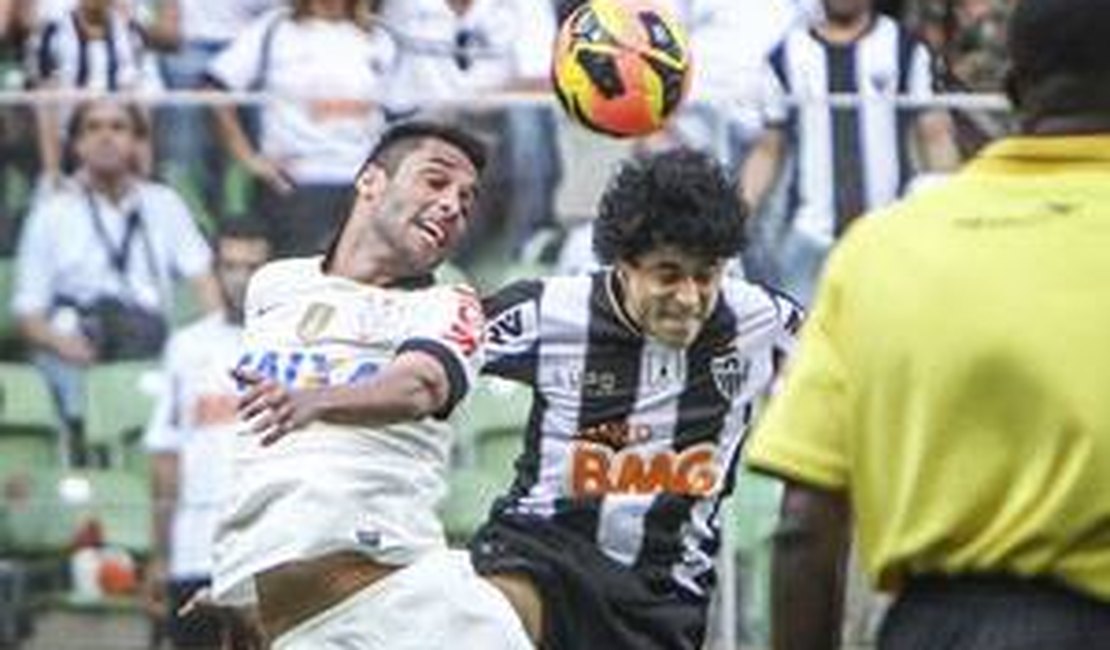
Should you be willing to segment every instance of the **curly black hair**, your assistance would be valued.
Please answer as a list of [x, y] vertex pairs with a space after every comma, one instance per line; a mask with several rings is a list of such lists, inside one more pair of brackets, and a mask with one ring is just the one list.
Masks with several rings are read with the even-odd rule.
[[624, 163], [609, 183], [601, 199], [593, 237], [593, 250], [603, 263], [611, 264], [619, 260], [634, 261], [644, 254], [667, 245], [704, 259], [722, 259], [737, 255], [744, 246], [746, 210], [735, 186], [721, 166], [709, 155], [690, 149], [681, 148]]

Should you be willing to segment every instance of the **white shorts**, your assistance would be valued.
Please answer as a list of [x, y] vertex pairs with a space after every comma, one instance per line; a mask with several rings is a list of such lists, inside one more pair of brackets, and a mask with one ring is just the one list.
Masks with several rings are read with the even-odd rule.
[[274, 640], [272, 650], [438, 650], [532, 650], [533, 646], [518, 616], [503, 594], [474, 571], [466, 551], [446, 550], [434, 552], [374, 583], [328, 609], [297, 625]]

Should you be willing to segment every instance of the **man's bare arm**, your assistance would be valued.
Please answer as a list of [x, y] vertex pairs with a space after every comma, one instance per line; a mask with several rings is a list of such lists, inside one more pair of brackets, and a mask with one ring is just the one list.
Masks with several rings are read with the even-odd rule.
[[783, 499], [780, 523], [774, 535], [772, 570], [772, 645], [775, 650], [837, 650], [840, 646], [846, 566], [850, 544], [851, 518], [850, 508], [844, 495], [788, 482]]
[[753, 211], [758, 210], [767, 196], [779, 174], [785, 157], [786, 141], [785, 134], [781, 128], [768, 127], [761, 136], [743, 164], [741, 169], [740, 188], [743, 198]]
[[446, 406], [450, 398], [450, 385], [447, 372], [442, 363], [432, 355], [421, 351], [409, 351], [399, 355], [370, 381], [356, 384], [304, 390], [289, 390], [277, 383], [244, 373], [237, 373], [236, 377], [251, 387], [240, 400], [239, 415], [251, 424], [251, 429], [262, 436], [262, 445], [272, 444], [288, 433], [315, 420], [363, 426], [380, 426], [419, 419], [437, 413]]

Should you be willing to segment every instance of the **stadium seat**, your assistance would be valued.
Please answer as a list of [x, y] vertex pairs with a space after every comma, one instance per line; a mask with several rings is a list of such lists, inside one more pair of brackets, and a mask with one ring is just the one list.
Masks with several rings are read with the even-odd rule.
[[178, 281], [174, 283], [173, 294], [173, 303], [170, 319], [172, 328], [180, 328], [190, 323], [204, 314], [203, 310], [197, 298], [196, 292], [193, 286], [187, 282]]
[[14, 258], [6, 257], [0, 257], [0, 339], [11, 338], [15, 333], [15, 319], [10, 307], [14, 280]]
[[3, 362], [0, 365], [0, 435], [22, 432], [54, 434], [61, 427], [53, 397], [41, 373], [32, 364]]
[[777, 524], [781, 497], [781, 483], [774, 479], [741, 469], [737, 479], [731, 511], [732, 518], [729, 532], [733, 537], [740, 567], [744, 577], [742, 593], [744, 627], [757, 639], [769, 639], [770, 623], [767, 614], [770, 610], [771, 546], [771, 537]]
[[149, 483], [140, 476], [122, 470], [82, 470], [72, 471], [54, 468], [41, 470], [29, 477], [21, 498], [5, 506], [8, 534], [4, 545], [7, 551], [23, 554], [41, 555], [60, 552], [71, 547], [80, 528], [92, 518], [99, 522], [105, 544], [122, 547], [139, 554], [150, 552], [151, 506]]
[[452, 540], [466, 540], [484, 519], [494, 499], [508, 488], [514, 476], [513, 463], [522, 451], [524, 432], [531, 404], [531, 395], [528, 389], [519, 384], [496, 378], [483, 376], [479, 378], [454, 420], [459, 435], [460, 449], [458, 466], [451, 471], [449, 493], [442, 508], [442, 514], [448, 535]]
[[86, 440], [90, 446], [101, 445], [107, 448], [117, 461], [121, 460], [126, 446], [136, 441], [146, 426], [154, 406], [155, 391], [150, 389], [158, 384], [158, 365], [156, 361], [137, 361], [133, 362], [119, 362], [95, 365], [86, 372], [85, 419]]

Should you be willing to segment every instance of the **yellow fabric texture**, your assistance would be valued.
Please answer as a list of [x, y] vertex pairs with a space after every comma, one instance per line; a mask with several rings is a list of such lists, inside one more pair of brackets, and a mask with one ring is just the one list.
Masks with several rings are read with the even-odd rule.
[[864, 564], [879, 587], [891, 590], [915, 574], [998, 572], [1056, 578], [1104, 600], [1110, 600], [1110, 137], [1106, 136], [1016, 137], [996, 142], [951, 180], [857, 223], [832, 254], [786, 381], [748, 445], [747, 462], [757, 469], [810, 485], [849, 492]]

